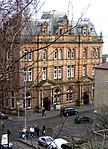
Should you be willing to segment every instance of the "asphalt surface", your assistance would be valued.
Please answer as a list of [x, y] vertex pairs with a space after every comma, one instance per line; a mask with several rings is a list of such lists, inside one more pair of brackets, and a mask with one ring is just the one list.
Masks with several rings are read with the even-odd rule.
[[[44, 119], [53, 117], [57, 117], [59, 114], [59, 110], [52, 110], [50, 111], [46, 111], [46, 116], [42, 116], [42, 114], [40, 113], [35, 113], [29, 114], [27, 115], [27, 119], [30, 121], [41, 119]], [[72, 107], [75, 108], [78, 110], [79, 114], [80, 112], [84, 112], [89, 111], [94, 109], [94, 106], [93, 105], [89, 105], [88, 106], [74, 107], [76, 106]], [[38, 148], [38, 145], [35, 138], [33, 142], [33, 139], [32, 142], [29, 140], [19, 139], [19, 141], [21, 141], [23, 143], [27, 144], [32, 147], [37, 148]], [[18, 116], [20, 117], [16, 116], [12, 116], [8, 118], [11, 120], [16, 122], [19, 121], [17, 122], [21, 121], [24, 121], [25, 116]]]
[[[42, 116], [42, 114], [41, 113], [37, 113], [27, 114], [27, 116], [26, 116], [29, 121], [35, 120], [48, 118], [53, 117], [55, 117], [59, 115], [60, 113], [61, 112], [57, 109], [58, 110], [54, 110], [46, 111], [46, 116]], [[94, 106], [93, 105], [90, 105], [86, 106], [82, 106], [79, 107], [77, 106], [72, 107], [77, 109], [79, 113], [85, 111], [93, 110], [94, 108]], [[15, 121], [24, 121], [25, 116], [10, 116], [9, 119]]]

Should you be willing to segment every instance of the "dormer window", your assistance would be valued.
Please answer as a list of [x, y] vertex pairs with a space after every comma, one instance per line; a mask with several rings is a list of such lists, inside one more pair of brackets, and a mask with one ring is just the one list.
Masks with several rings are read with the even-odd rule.
[[83, 35], [87, 35], [87, 27], [83, 27], [83, 32], [82, 30]]

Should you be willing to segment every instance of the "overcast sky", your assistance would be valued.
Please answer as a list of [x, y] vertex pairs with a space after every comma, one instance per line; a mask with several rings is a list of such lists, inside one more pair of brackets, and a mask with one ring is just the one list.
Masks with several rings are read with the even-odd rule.
[[[41, 14], [44, 11], [48, 11], [55, 10], [59, 12], [63, 12], [67, 14], [69, 11], [69, 15], [73, 17], [74, 20], [75, 21], [80, 17], [82, 12], [86, 10], [86, 12], [84, 16], [82, 17], [89, 18], [94, 25], [98, 35], [100, 35], [101, 30], [102, 32], [104, 41], [103, 50], [103, 54], [108, 54], [108, 4], [107, 0], [42, 0], [45, 1], [44, 5], [41, 9]], [[72, 15], [73, 13], [73, 16]]]

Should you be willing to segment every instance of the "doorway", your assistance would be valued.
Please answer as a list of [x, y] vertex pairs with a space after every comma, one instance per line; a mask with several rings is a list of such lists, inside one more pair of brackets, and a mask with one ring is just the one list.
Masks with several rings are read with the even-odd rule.
[[49, 101], [48, 97], [45, 97], [43, 100], [43, 108], [44, 106], [45, 110], [50, 111], [50, 106], [51, 108], [50, 104], [51, 106], [50, 99]]

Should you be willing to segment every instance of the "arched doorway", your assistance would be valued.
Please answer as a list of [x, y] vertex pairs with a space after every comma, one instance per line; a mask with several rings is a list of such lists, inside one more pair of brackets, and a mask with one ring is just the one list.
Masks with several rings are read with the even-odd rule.
[[45, 110], [49, 111], [51, 107], [51, 105], [50, 101], [48, 97], [45, 97], [43, 100], [43, 106], [45, 109]]

